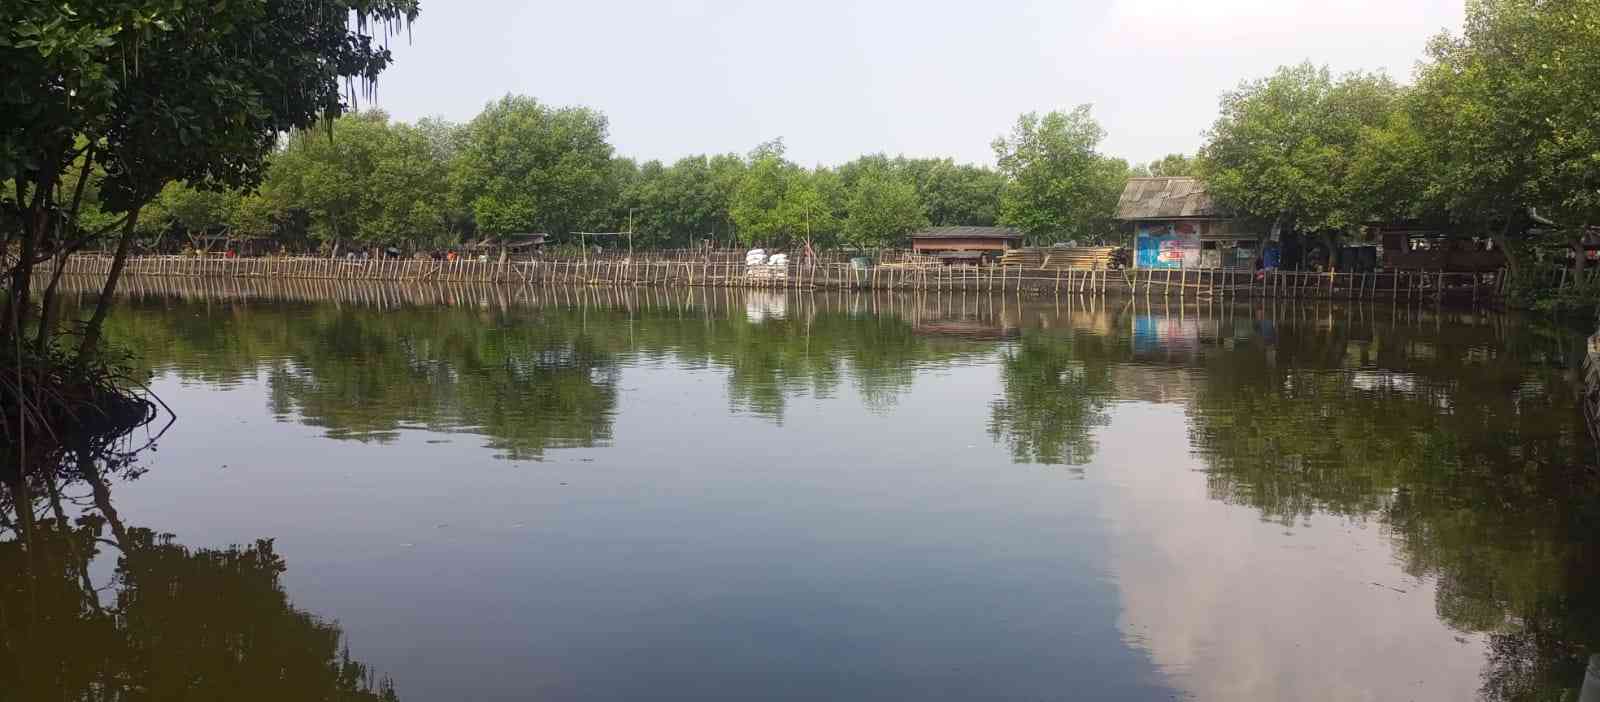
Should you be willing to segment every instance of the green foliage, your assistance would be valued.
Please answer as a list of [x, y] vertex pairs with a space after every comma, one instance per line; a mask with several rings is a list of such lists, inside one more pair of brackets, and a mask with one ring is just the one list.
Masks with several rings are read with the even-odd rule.
[[1016, 461], [1079, 466], [1090, 462], [1096, 449], [1093, 432], [1110, 423], [1109, 407], [1113, 387], [1109, 354], [1105, 353], [1103, 336], [1077, 333], [1053, 335], [1041, 330], [1028, 330], [1016, 346], [1006, 351], [1001, 358], [1001, 379], [1005, 394], [991, 403], [990, 436], [1006, 443]]
[[238, 236], [265, 238], [274, 234], [280, 214], [279, 206], [271, 199], [257, 194], [241, 195], [229, 214], [228, 225], [231, 231]]
[[509, 95], [490, 104], [467, 125], [459, 156], [451, 169], [451, 180], [461, 200], [469, 205], [479, 231], [489, 234], [544, 232], [560, 238], [576, 230], [604, 206], [611, 170], [612, 146], [606, 142], [608, 127], [604, 115], [584, 107], [549, 107], [530, 97]]
[[1151, 162], [1134, 166], [1131, 170], [1131, 174], [1135, 176], [1156, 177], [1181, 177], [1199, 175], [1196, 160], [1184, 154], [1178, 153], [1173, 153]]
[[1499, 0], [1470, 3], [1462, 36], [1440, 35], [1430, 44], [1429, 62], [1420, 69], [1411, 114], [1421, 133], [1425, 163], [1433, 174], [1426, 192], [1432, 203], [1461, 220], [1477, 224], [1521, 218], [1530, 207], [1569, 231], [1600, 220], [1600, 131], [1595, 126], [1593, 107], [1600, 95], [1600, 6], [1581, 0]]
[[783, 157], [784, 149], [782, 139], [761, 144], [751, 152], [748, 166], [734, 191], [729, 210], [741, 242], [748, 245], [761, 244], [779, 247], [833, 236], [840, 228], [836, 206], [839, 184], [832, 173], [824, 169], [807, 171]]
[[391, 123], [382, 111], [370, 111], [342, 116], [326, 127], [292, 133], [286, 146], [273, 159], [264, 194], [282, 210], [306, 212], [312, 236], [332, 246], [341, 242], [371, 245], [421, 245], [451, 241], [458, 236], [459, 207], [451, 197], [446, 162], [437, 158], [439, 138], [451, 138], [441, 126], [431, 126], [432, 132], [402, 123]]
[[1345, 191], [1352, 211], [1363, 213], [1372, 221], [1404, 221], [1417, 219], [1440, 220], [1439, 213], [1427, 203], [1429, 183], [1435, 172], [1430, 166], [1423, 137], [1407, 107], [1414, 95], [1402, 96], [1400, 107], [1389, 114], [1385, 121], [1379, 125], [1363, 126], [1349, 158]]
[[969, 164], [956, 164], [951, 158], [939, 159], [921, 159], [910, 162], [907, 168], [916, 184], [918, 195], [926, 207], [929, 224], [935, 226], [954, 226], [958, 225], [991, 226], [997, 222], [1001, 194], [1005, 181], [1004, 176], [988, 168]]
[[[621, 231], [632, 214], [637, 244], [650, 247], [675, 248], [698, 244], [701, 239], [725, 240], [732, 227], [732, 220], [728, 210], [732, 183], [744, 170], [743, 160], [733, 155], [709, 157], [701, 155], [683, 158], [667, 167], [655, 161], [644, 163], [622, 190], [620, 204], [613, 213], [613, 228]], [[731, 176], [719, 172], [731, 170]]]
[[894, 180], [913, 184], [918, 200], [922, 202], [929, 225], [939, 226], [958, 225], [990, 226], [996, 223], [1001, 194], [1005, 181], [1004, 176], [988, 168], [969, 164], [957, 164], [950, 158], [910, 158], [903, 156], [891, 158], [883, 154], [861, 156], [834, 169], [847, 192], [867, 173], [877, 173]]
[[1219, 204], [1238, 213], [1302, 232], [1351, 231], [1368, 222], [1370, 214], [1352, 191], [1360, 187], [1349, 178], [1363, 134], [1388, 123], [1401, 89], [1383, 74], [1351, 73], [1334, 81], [1327, 69], [1307, 64], [1280, 68], [1272, 77], [1245, 83], [1238, 90], [1223, 95], [1220, 114], [1201, 153], [1208, 187]]
[[[1567, 251], [1581, 247], [1585, 227], [1600, 222], [1600, 133], [1592, 114], [1600, 94], [1600, 5], [1586, 0], [1472, 0], [1462, 34], [1435, 36], [1410, 88], [1401, 89], [1381, 75], [1354, 73], [1337, 79], [1309, 64], [1283, 68], [1267, 79], [1247, 83], [1223, 97], [1222, 112], [1202, 153], [1203, 173], [1219, 203], [1242, 214], [1304, 232], [1352, 232], [1371, 221], [1419, 221], [1462, 236], [1492, 236], [1507, 255], [1513, 279], [1511, 300], [1543, 308], [1583, 308], [1589, 290], [1563, 292], [1548, 289], [1557, 280], [1531, 264], [1567, 258]], [[1584, 268], [1582, 257], [1573, 257], [1573, 268]]]
[[197, 248], [209, 248], [208, 237], [213, 234], [223, 235], [229, 227], [240, 199], [236, 192], [217, 190], [200, 190], [177, 183], [170, 183], [158, 196], [160, 217], [167, 226], [175, 226], [188, 235], [192, 244]]
[[1089, 105], [1081, 105], [1068, 112], [1054, 111], [1041, 116], [1034, 112], [1020, 116], [1011, 133], [992, 143], [999, 169], [1007, 178], [1000, 205], [999, 222], [1023, 231], [1032, 245], [1063, 240], [1102, 241], [1115, 236], [1114, 209], [1130, 169], [1124, 161], [1104, 157], [1097, 150], [1105, 130], [1091, 117]]
[[0, 12], [0, 58], [8, 67], [0, 119], [0, 178], [25, 177], [47, 188], [71, 160], [74, 140], [95, 145], [100, 158], [113, 165], [101, 187], [101, 204], [110, 211], [125, 211], [145, 203], [173, 179], [247, 186], [260, 181], [262, 162], [281, 130], [309, 127], [318, 117], [338, 114], [344, 107], [344, 79], [373, 80], [390, 62], [390, 52], [370, 43], [371, 32], [416, 18], [416, 4], [410, 0], [319, 2], [308, 0], [222, 4], [176, 0], [151, 1], [124, 0], [75, 6], [8, 2]]
[[[398, 29], [417, 17], [417, 0], [284, 0], [220, 3], [191, 0], [108, 0], [90, 3], [7, 2], [0, 8], [0, 143], [0, 189], [5, 195], [7, 242], [16, 241], [20, 261], [13, 269], [0, 333], [7, 339], [22, 337], [35, 303], [32, 266], [46, 256], [70, 251], [106, 232], [80, 230], [79, 185], [70, 185], [73, 173], [95, 175], [95, 212], [128, 215], [116, 252], [119, 262], [128, 256], [141, 209], [173, 182], [181, 180], [201, 190], [254, 187], [260, 182], [266, 158], [282, 132], [311, 126], [316, 120], [335, 117], [355, 101], [354, 86], [370, 87], [392, 58], [374, 34]], [[106, 294], [98, 312], [84, 327], [79, 356], [94, 352], [110, 295]], [[34, 342], [44, 347], [53, 331], [45, 317]], [[117, 284], [118, 265], [107, 283], [107, 292]]]
[[740, 179], [730, 204], [730, 213], [735, 223], [740, 241], [747, 244], [762, 242], [780, 243], [794, 234], [783, 215], [782, 210], [791, 185], [800, 179], [801, 168], [783, 158], [783, 142], [779, 139], [760, 146], [751, 152], [747, 170]]
[[1582, 344], [1575, 334], [1547, 334], [1534, 324], [1446, 324], [1441, 328], [1346, 320], [1327, 329], [1282, 324], [1276, 338], [1237, 338], [1226, 354], [1206, 355], [1186, 406], [1192, 450], [1204, 463], [1212, 497], [1251, 508], [1287, 528], [1318, 512], [1381, 523], [1408, 575], [1437, 581], [1435, 610], [1451, 628], [1484, 634], [1490, 643], [1481, 694], [1493, 700], [1552, 699], [1582, 682], [1584, 662], [1600, 641], [1600, 611], [1594, 607], [1595, 537], [1600, 520], [1600, 492], [1594, 479], [1594, 450], [1581, 413], [1573, 408], [1570, 373]]
[[884, 248], [902, 244], [908, 234], [928, 224], [928, 217], [914, 185], [897, 177], [883, 169], [874, 169], [861, 175], [851, 189], [847, 207], [848, 217], [844, 222], [843, 233], [846, 240], [860, 248]]

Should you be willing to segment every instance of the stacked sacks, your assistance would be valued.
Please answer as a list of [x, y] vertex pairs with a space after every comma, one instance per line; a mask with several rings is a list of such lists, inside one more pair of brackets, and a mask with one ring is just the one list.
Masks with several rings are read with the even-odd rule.
[[745, 271], [747, 278], [755, 280], [766, 280], [783, 279], [787, 277], [787, 255], [782, 253], [777, 253], [769, 257], [763, 249], [753, 249], [746, 253], [746, 267]]

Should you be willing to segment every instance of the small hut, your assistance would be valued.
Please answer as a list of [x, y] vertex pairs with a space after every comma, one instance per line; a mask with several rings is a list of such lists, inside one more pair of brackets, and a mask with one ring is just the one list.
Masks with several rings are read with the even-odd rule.
[[1146, 269], [1250, 268], [1261, 253], [1260, 248], [1266, 236], [1265, 232], [1253, 231], [1240, 220], [1218, 209], [1201, 179], [1190, 177], [1141, 177], [1129, 179], [1119, 200], [1116, 219], [1132, 225], [1134, 238], [1134, 266]]
[[1485, 237], [1464, 237], [1416, 222], [1388, 222], [1369, 225], [1368, 230], [1381, 244], [1381, 267], [1390, 270], [1465, 272], [1494, 272], [1506, 266], [1504, 252], [1494, 247], [1492, 241]]
[[533, 258], [542, 254], [548, 235], [544, 233], [516, 233], [486, 237], [465, 247], [475, 255], [481, 255], [500, 260], [521, 260]]
[[1024, 236], [1019, 230], [1001, 227], [961, 226], [946, 226], [929, 228], [910, 234], [914, 254], [935, 257], [947, 263], [977, 263], [987, 260], [997, 259], [1007, 251], [1021, 247]]

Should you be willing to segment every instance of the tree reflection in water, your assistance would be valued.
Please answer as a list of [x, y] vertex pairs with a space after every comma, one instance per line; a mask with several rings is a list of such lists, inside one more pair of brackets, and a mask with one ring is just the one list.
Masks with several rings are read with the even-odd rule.
[[[1187, 418], [1191, 450], [1204, 464], [1210, 498], [1250, 509], [1287, 526], [1316, 513], [1380, 522], [1406, 572], [1437, 582], [1437, 617], [1459, 631], [1485, 635], [1490, 644], [1480, 692], [1493, 700], [1558, 699], [1575, 697], [1589, 653], [1599, 649], [1600, 477], [1573, 388], [1582, 337], [1520, 319], [1372, 305], [1152, 305], [1146, 301], [1079, 304], [974, 296], [790, 296], [779, 313], [750, 314], [739, 296], [722, 292], [670, 294], [648, 291], [602, 300], [588, 297], [513, 304], [476, 298], [457, 308], [399, 301], [343, 306], [307, 302], [180, 304], [156, 296], [122, 310], [107, 330], [128, 346], [150, 350], [152, 367], [225, 383], [269, 368], [269, 390], [280, 413], [326, 427], [332, 436], [379, 440], [408, 425], [474, 431], [508, 454], [530, 456], [560, 446], [589, 446], [610, 441], [623, 367], [661, 361], [725, 371], [730, 409], [782, 421], [786, 403], [803, 394], [830, 396], [847, 381], [871, 408], [888, 409], [924, 369], [973, 359], [996, 366], [1001, 390], [989, 403], [988, 433], [1019, 462], [1082, 465], [1094, 460], [1096, 432], [1114, 417], [1118, 401], [1181, 405]], [[326, 666], [335, 685], [344, 664], [328, 642], [306, 660]], [[259, 547], [201, 561], [224, 564], [261, 560]], [[53, 580], [84, 590], [76, 572], [59, 566]], [[162, 540], [150, 537], [137, 548], [159, 549]], [[114, 617], [102, 626], [128, 627]]]
[[[17, 485], [0, 488], [0, 593], [0, 700], [227, 700], [365, 702], [397, 699], [392, 684], [350, 657], [338, 626], [292, 606], [279, 580], [287, 565], [269, 539], [223, 549], [189, 549], [173, 536], [126, 524], [112, 505], [110, 481], [91, 466], [79, 465], [29, 485], [29, 504], [18, 504]], [[98, 560], [115, 558], [109, 582], [95, 583]], [[18, 510], [30, 510], [36, 518], [27, 530]]]
[[1479, 692], [1489, 700], [1575, 699], [1590, 653], [1600, 649], [1600, 482], [1596, 454], [1575, 401], [1576, 337], [1536, 326], [1504, 325], [1496, 318], [1439, 326], [1296, 318], [1274, 319], [1259, 315], [1244, 333], [1226, 338], [1227, 351], [1194, 354], [1197, 383], [1188, 408], [1192, 449], [1206, 463], [1212, 497], [1257, 509], [1267, 518], [1292, 526], [1299, 517], [1322, 513], [1377, 520], [1389, 531], [1396, 554], [1408, 574], [1437, 580], [1437, 616], [1456, 630], [1487, 634], [1490, 652]]

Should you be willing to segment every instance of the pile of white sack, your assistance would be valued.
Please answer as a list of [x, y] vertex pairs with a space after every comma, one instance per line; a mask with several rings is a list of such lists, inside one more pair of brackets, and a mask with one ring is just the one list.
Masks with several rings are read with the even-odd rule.
[[764, 265], [767, 261], [767, 257], [764, 249], [756, 248], [748, 251], [746, 255], [746, 263], [747, 267]]
[[768, 258], [766, 262], [769, 266], [784, 268], [787, 266], [787, 257], [785, 253], [777, 253]]

